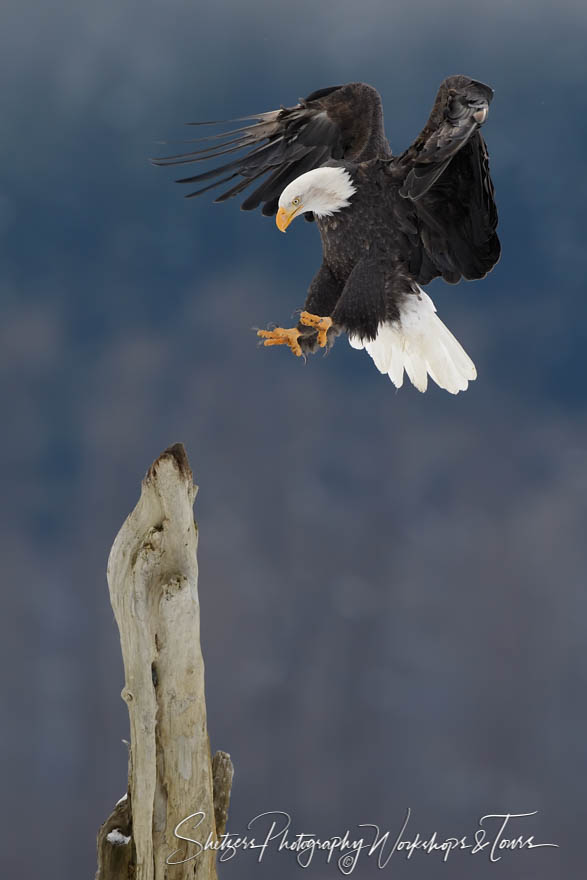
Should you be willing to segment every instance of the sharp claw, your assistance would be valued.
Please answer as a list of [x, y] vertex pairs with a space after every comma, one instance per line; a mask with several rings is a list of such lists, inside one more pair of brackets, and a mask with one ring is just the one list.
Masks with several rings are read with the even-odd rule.
[[327, 337], [328, 331], [333, 324], [332, 318], [314, 315], [306, 311], [302, 311], [300, 318], [300, 322], [305, 326], [309, 326], [318, 330], [318, 343], [320, 347], [326, 347], [327, 343]]
[[258, 330], [257, 335], [264, 340], [264, 346], [284, 345], [288, 345], [292, 352], [298, 357], [302, 355], [301, 347], [298, 341], [299, 335], [299, 331], [295, 328], [286, 329], [286, 328], [277, 327], [273, 330]]

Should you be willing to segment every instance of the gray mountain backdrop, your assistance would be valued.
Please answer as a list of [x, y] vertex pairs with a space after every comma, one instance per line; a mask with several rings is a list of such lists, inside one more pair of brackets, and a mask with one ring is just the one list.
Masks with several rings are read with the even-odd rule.
[[[587, 712], [585, 702], [587, 450], [585, 396], [585, 275], [587, 8], [584, 3], [369, 0], [362, 2], [118, 2], [7, 3], [2, 14], [2, 164], [0, 188], [0, 350], [3, 625], [3, 876], [55, 880], [94, 876], [96, 829], [125, 789], [127, 724], [118, 636], [107, 595], [105, 563], [114, 535], [137, 499], [140, 477], [160, 451], [176, 439], [185, 442], [199, 486], [200, 582], [211, 746], [229, 750], [237, 767], [229, 829], [238, 831], [263, 810], [287, 810], [297, 829], [327, 836], [369, 821], [397, 831], [409, 806], [413, 832], [470, 835], [485, 812], [540, 812], [520, 829], [561, 847], [505, 855], [499, 864], [454, 853], [447, 867], [433, 855], [394, 860], [384, 872], [402, 878], [542, 880], [579, 876], [587, 860], [584, 843]], [[478, 364], [479, 378], [465, 394], [399, 392], [341, 338], [327, 358], [316, 356], [305, 365], [282, 349], [259, 350], [251, 327], [289, 320], [321, 259], [317, 230], [301, 222], [283, 237], [270, 219], [204, 201], [185, 201], [170, 172], [151, 167], [147, 157], [171, 151], [156, 141], [194, 137], [183, 121], [243, 115], [291, 103], [314, 89], [352, 80], [368, 81], [382, 92], [391, 146], [401, 152], [421, 129], [442, 78], [460, 72], [492, 84], [496, 92], [485, 131], [501, 216], [502, 260], [485, 282], [429, 286], [441, 315]], [[282, 854], [260, 864], [242, 852], [220, 870], [223, 878], [301, 877], [293, 858]], [[318, 856], [307, 873], [321, 880], [338, 874]], [[354, 877], [381, 876], [372, 860], [363, 860]]]

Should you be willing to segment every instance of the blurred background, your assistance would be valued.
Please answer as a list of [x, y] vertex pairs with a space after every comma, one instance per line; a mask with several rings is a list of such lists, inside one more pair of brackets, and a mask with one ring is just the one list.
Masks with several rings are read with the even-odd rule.
[[[561, 847], [511, 854], [493, 866], [485, 856], [395, 858], [389, 865], [397, 877], [506, 878], [541, 880], [577, 876], [587, 860], [584, 844], [587, 711], [585, 700], [587, 458], [585, 392], [585, 275], [587, 7], [581, 1], [485, 2], [400, 0], [161, 2], [9, 2], [2, 9], [2, 163], [0, 191], [0, 349], [3, 625], [2, 826], [4, 876], [46, 879], [94, 877], [96, 830], [126, 788], [128, 726], [118, 634], [108, 598], [105, 570], [111, 541], [138, 498], [140, 480], [153, 459], [174, 440], [185, 442], [197, 482], [202, 633], [212, 747], [230, 751], [236, 768], [229, 828], [236, 833], [263, 810], [288, 811], [295, 830], [330, 836], [369, 821], [397, 833], [409, 806], [414, 834], [471, 835], [485, 812], [540, 812], [515, 830]], [[238, 116], [290, 104], [316, 88], [362, 79], [381, 90], [392, 149], [401, 153], [423, 127], [441, 79], [457, 72], [491, 83], [496, 92], [485, 131], [501, 217], [502, 261], [484, 282], [428, 286], [442, 317], [477, 363], [479, 378], [463, 395], [395, 388], [341, 338], [329, 355], [301, 362], [284, 349], [259, 350], [252, 327], [291, 319], [321, 258], [317, 229], [300, 221], [283, 237], [271, 220], [203, 200], [185, 201], [171, 171], [151, 167], [147, 157], [182, 151], [187, 121]], [[300, 868], [285, 854], [258, 865], [248, 852], [222, 867], [223, 878], [299, 877]], [[338, 873], [317, 856], [307, 874], [322, 880]], [[362, 860], [354, 877], [380, 876], [373, 860]]]

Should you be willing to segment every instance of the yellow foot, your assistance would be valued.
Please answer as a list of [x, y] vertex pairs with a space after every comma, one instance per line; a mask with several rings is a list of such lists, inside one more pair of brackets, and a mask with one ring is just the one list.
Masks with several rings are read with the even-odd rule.
[[334, 324], [330, 317], [322, 317], [314, 315], [306, 311], [303, 311], [300, 316], [300, 321], [303, 325], [312, 327], [318, 330], [318, 345], [325, 348], [327, 344], [327, 333], [329, 328]]
[[265, 330], [258, 330], [257, 335], [264, 339], [264, 345], [269, 346], [286, 344], [296, 356], [302, 356], [302, 351], [299, 342], [300, 331], [296, 328], [284, 328], [278, 327], [271, 331]]

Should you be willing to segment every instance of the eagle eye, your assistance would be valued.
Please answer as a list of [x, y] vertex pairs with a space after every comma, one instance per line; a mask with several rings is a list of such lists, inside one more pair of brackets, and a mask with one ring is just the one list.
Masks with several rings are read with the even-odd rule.
[[292, 199], [292, 206], [296, 207], [299, 206], [300, 202], [300, 198], [296, 197], [297, 198]]

